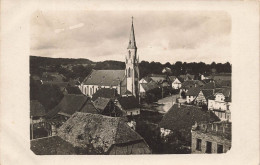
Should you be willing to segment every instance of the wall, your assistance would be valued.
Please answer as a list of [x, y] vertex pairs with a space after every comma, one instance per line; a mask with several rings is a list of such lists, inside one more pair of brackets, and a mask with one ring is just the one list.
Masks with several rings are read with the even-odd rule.
[[187, 103], [191, 103], [195, 98], [195, 96], [186, 96], [186, 99]]
[[128, 116], [135, 115], [139, 115], [140, 113], [140, 109], [139, 108], [135, 108], [135, 109], [128, 110], [126, 111]]
[[[191, 145], [192, 151], [190, 152], [195, 153], [206, 153], [206, 141], [212, 142], [212, 153], [217, 153], [217, 144], [223, 145], [223, 153], [226, 153], [229, 149], [230, 151], [231, 145], [231, 140], [226, 139], [219, 136], [213, 135], [209, 133], [203, 133], [199, 131], [192, 131], [192, 143]], [[202, 140], [201, 145], [201, 151], [196, 150], [197, 139], [201, 139]]]

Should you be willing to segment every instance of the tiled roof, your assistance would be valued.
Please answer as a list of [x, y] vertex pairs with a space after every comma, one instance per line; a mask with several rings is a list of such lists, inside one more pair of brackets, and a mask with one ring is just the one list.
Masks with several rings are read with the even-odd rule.
[[30, 147], [33, 152], [37, 155], [65, 155], [78, 154], [72, 144], [71, 144], [67, 142], [61, 138], [57, 136], [50, 136], [52, 137], [48, 137], [36, 139], [30, 141]]
[[46, 113], [45, 109], [41, 103], [39, 101], [35, 100], [31, 100], [30, 103], [30, 116], [35, 117], [41, 117], [46, 115]]
[[118, 144], [127, 145], [132, 142], [143, 141], [143, 138], [137, 133], [128, 126], [122, 118], [116, 117], [111, 117], [100, 115], [92, 114], [77, 112], [61, 126], [58, 130], [58, 134], [61, 138], [77, 147], [84, 148], [87, 150], [91, 150], [98, 154], [108, 153], [112, 145]]
[[110, 99], [108, 98], [104, 98], [100, 97], [96, 99], [93, 104], [94, 104], [95, 108], [96, 108], [103, 111], [106, 107], [110, 101]]
[[49, 118], [53, 117], [57, 114], [59, 113], [64, 115], [68, 115], [69, 116], [76, 112], [80, 111], [83, 106], [89, 98], [87, 96], [81, 95], [65, 95], [59, 104], [47, 114], [48, 119]]
[[118, 97], [119, 96], [117, 92], [117, 90], [112, 88], [113, 89], [107, 88], [102, 88], [100, 89], [95, 93], [92, 95], [92, 100], [94, 101], [98, 98], [100, 97], [114, 99]]
[[84, 85], [91, 85], [108, 86], [116, 86], [120, 84], [120, 83], [123, 79], [125, 75], [125, 70], [92, 70], [91, 74], [85, 78], [85, 80], [83, 82]]
[[147, 91], [160, 87], [156, 84], [158, 83], [156, 83], [152, 81], [153, 82], [146, 83], [142, 83], [140, 84], [143, 88], [146, 92]]
[[179, 129], [191, 129], [192, 125], [194, 125], [196, 121], [197, 122], [207, 121], [208, 122], [220, 121], [218, 117], [213, 113], [210, 111], [204, 111], [200, 108], [195, 106], [181, 105], [180, 109], [178, 106], [178, 104], [174, 104], [170, 109], [164, 116], [162, 120], [159, 124], [160, 127], [163, 128], [172, 130]]
[[200, 87], [193, 87], [189, 89], [186, 95], [189, 96], [197, 96], [199, 93], [201, 89]]
[[137, 108], [139, 108], [139, 102], [137, 98], [133, 96], [129, 96], [127, 97], [122, 97], [118, 98], [118, 100], [123, 109], [126, 110]]
[[68, 94], [82, 94], [82, 93], [78, 87], [74, 86], [72, 87], [66, 87], [66, 90]]
[[205, 89], [207, 90], [203, 89], [202, 88], [202, 92], [206, 99], [213, 95], [214, 94], [214, 90], [212, 89]]
[[89, 113], [94, 114], [98, 114], [98, 111], [95, 107], [90, 99], [88, 99], [84, 106], [81, 108], [80, 112]]

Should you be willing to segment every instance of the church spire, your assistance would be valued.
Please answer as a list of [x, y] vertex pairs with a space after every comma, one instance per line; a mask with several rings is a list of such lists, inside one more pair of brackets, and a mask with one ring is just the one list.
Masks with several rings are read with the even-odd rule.
[[129, 42], [128, 49], [137, 49], [135, 39], [134, 29], [133, 20], [133, 16], [132, 18], [132, 24], [131, 29]]

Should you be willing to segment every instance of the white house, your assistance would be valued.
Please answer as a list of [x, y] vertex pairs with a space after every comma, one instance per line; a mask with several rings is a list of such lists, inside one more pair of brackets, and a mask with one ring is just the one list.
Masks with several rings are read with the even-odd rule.
[[231, 101], [230, 97], [232, 96], [227, 97], [222, 93], [216, 93], [214, 96], [209, 98], [208, 103], [208, 109], [213, 111], [222, 121], [225, 120], [231, 120], [231, 110], [230, 112], [231, 105]]
[[181, 84], [182, 84], [180, 80], [178, 78], [174, 78], [176, 79], [172, 82], [172, 88], [175, 89], [180, 89], [181, 88]]
[[200, 87], [193, 87], [189, 89], [186, 94], [186, 101], [189, 105], [189, 103], [193, 102], [200, 92]]

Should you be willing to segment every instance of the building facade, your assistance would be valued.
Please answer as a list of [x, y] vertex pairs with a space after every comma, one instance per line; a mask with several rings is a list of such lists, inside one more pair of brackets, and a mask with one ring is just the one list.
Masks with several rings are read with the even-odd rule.
[[201, 153], [209, 153], [207, 154], [216, 153], [225, 153], [229, 150], [231, 149], [231, 123], [229, 122], [217, 122], [213, 123], [201, 123], [199, 124], [195, 123], [195, 124], [192, 128], [192, 137], [191, 152], [196, 154]]

